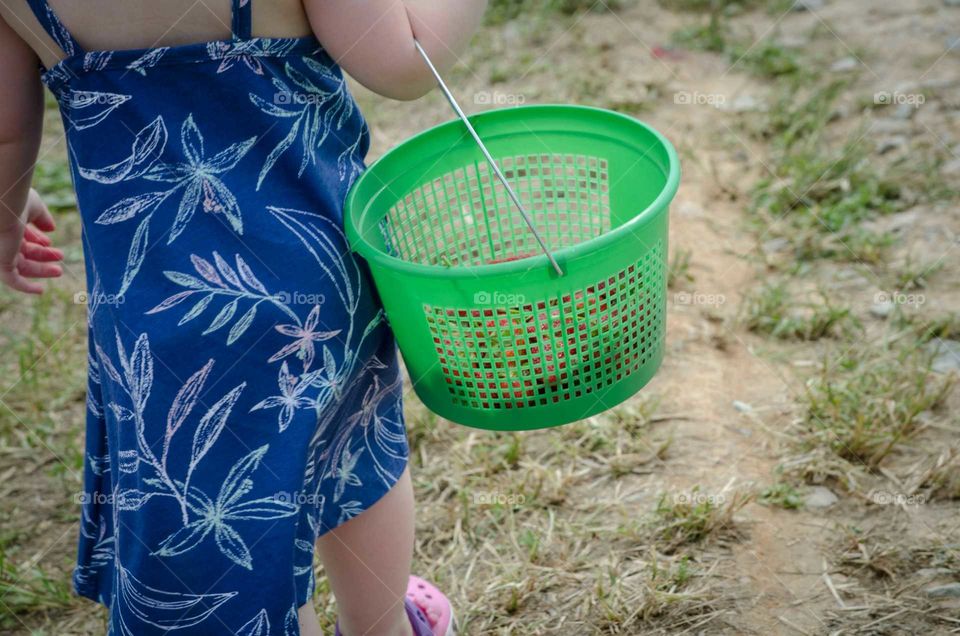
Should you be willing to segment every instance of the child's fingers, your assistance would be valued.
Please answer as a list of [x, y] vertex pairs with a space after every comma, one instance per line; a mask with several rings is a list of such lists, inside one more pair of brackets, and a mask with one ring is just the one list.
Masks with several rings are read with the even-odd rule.
[[46, 246], [53, 244], [51, 240], [47, 235], [31, 225], [29, 224], [24, 227], [24, 240]]
[[21, 243], [20, 253], [27, 259], [35, 261], [48, 262], [61, 261], [64, 257], [63, 253], [60, 249], [46, 246], [35, 243], [25, 241]]
[[29, 219], [29, 221], [41, 230], [48, 232], [56, 230], [55, 222], [51, 213], [44, 207], [37, 215]]
[[62, 275], [62, 269], [59, 265], [50, 263], [44, 263], [25, 259], [21, 259], [18, 263], [17, 269], [21, 276], [29, 278], [54, 278]]
[[32, 223], [41, 230], [46, 231], [55, 231], [55, 222], [51, 213], [46, 205], [35, 190], [31, 190], [28, 198], [27, 207], [27, 221]]
[[42, 294], [44, 290], [42, 284], [29, 281], [20, 276], [15, 269], [14, 271], [0, 271], [0, 281], [6, 286], [14, 290], [30, 294]]

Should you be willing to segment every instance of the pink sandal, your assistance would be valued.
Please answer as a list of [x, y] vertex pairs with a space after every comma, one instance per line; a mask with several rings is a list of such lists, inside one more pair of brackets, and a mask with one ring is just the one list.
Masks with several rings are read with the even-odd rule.
[[411, 575], [406, 593], [408, 604], [412, 603], [426, 618], [432, 630], [433, 636], [455, 636], [455, 631], [452, 607], [448, 598], [436, 587], [422, 578]]
[[[434, 586], [425, 580], [412, 575], [409, 580], [405, 601], [405, 608], [416, 636], [455, 636], [454, 621], [451, 604], [448, 598]], [[342, 636], [337, 623], [335, 630], [335, 636]]]

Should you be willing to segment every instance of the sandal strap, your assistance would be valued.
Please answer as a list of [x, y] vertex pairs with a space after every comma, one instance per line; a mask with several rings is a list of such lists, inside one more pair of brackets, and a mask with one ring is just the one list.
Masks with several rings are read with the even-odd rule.
[[414, 630], [414, 636], [434, 636], [434, 631], [425, 613], [409, 598], [405, 598], [405, 608]]
[[[414, 631], [414, 636], [434, 636], [433, 630], [424, 612], [409, 599], [405, 599], [405, 609]], [[335, 626], [335, 636], [342, 636], [339, 626], [339, 621]]]

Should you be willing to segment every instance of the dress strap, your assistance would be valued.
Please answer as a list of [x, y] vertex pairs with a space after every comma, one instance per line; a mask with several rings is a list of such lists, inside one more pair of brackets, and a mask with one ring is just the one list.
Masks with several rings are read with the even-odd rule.
[[234, 39], [246, 40], [252, 38], [252, 0], [232, 0], [232, 29]]
[[72, 34], [68, 31], [52, 8], [46, 0], [27, 0], [30, 7], [43, 28], [63, 51], [69, 57], [83, 53], [82, 48]]

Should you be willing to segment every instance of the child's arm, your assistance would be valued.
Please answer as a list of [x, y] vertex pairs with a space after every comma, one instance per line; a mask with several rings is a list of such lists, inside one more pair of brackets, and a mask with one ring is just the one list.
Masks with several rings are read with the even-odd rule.
[[4, 20], [0, 18], [0, 142], [0, 282], [13, 289], [29, 293], [42, 293], [43, 285], [26, 279], [59, 276], [62, 272], [54, 262], [63, 258], [60, 251], [50, 247], [50, 241], [43, 232], [54, 230], [53, 219], [35, 191], [29, 189], [37, 156], [42, 131], [43, 111], [43, 91], [39, 76], [39, 63], [35, 54], [14, 32]]
[[435, 85], [435, 81], [413, 44], [414, 37], [419, 40], [441, 73], [452, 67], [481, 21], [488, 0], [352, 0], [348, 2], [329, 0], [303, 0], [314, 32], [324, 47], [346, 72], [370, 89], [385, 96], [402, 100], [416, 99], [430, 91]]

